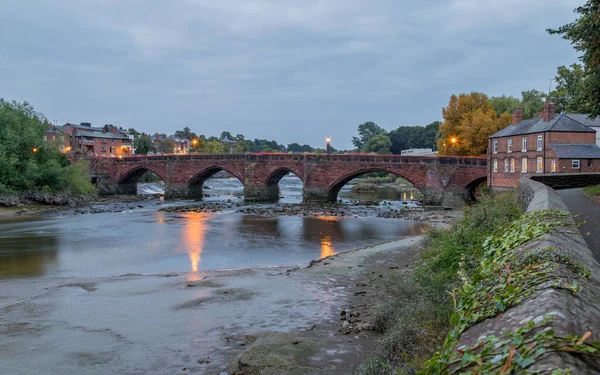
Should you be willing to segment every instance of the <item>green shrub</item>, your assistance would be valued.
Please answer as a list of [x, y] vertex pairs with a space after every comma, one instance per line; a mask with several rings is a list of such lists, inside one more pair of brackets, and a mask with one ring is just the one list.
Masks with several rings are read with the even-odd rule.
[[[455, 310], [450, 293], [459, 282], [458, 273], [462, 261], [462, 271], [473, 275], [483, 255], [482, 248], [486, 238], [520, 217], [522, 210], [514, 191], [504, 193], [484, 193], [477, 204], [465, 207], [463, 217], [453, 223], [449, 229], [435, 229], [429, 233], [424, 243], [420, 263], [410, 277], [398, 276], [393, 278], [386, 288], [384, 301], [375, 308], [373, 322], [376, 329], [384, 334], [379, 343], [378, 355], [384, 360], [393, 365], [397, 374], [414, 374], [424, 368], [426, 360], [432, 356], [443, 344], [447, 334], [451, 328], [450, 319]], [[379, 368], [379, 361], [364, 368]], [[367, 374], [379, 374], [376, 372], [363, 372]]]

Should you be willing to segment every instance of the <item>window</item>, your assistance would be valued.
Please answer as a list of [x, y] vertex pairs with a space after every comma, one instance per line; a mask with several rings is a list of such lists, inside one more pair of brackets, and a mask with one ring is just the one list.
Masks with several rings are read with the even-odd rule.
[[497, 172], [498, 168], [498, 161], [497, 159], [493, 159], [493, 172]]
[[507, 142], [507, 152], [509, 153], [513, 151], [511, 151], [512, 143], [512, 139], [508, 139]]
[[556, 161], [554, 160], [552, 160], [551, 165], [551, 173], [556, 173]]
[[539, 173], [543, 173], [544, 166], [543, 165], [543, 159], [542, 157], [538, 157], [537, 160], [537, 165], [536, 172]]
[[592, 159], [588, 159], [588, 168], [592, 168], [593, 166], [593, 161]]
[[523, 157], [522, 160], [521, 173], [527, 173], [527, 165], [528, 161], [527, 157]]
[[511, 158], [510, 161], [510, 172], [515, 172], [515, 158]]
[[64, 135], [61, 135], [60, 137], [60, 141], [63, 142], [64, 142]]
[[495, 140], [493, 142], [493, 153], [496, 154], [498, 150], [498, 142], [499, 141]]
[[523, 137], [522, 140], [522, 152], [526, 152], [527, 150], [527, 137]]
[[537, 151], [542, 151], [543, 147], [543, 138], [540, 134], [537, 138]]
[[572, 169], [580, 169], [580, 160], [572, 160]]
[[60, 150], [63, 151], [64, 151], [65, 148], [64, 145], [60, 145]]
[[509, 159], [507, 158], [505, 159], [504, 160], [504, 171], [505, 173], [509, 171]]

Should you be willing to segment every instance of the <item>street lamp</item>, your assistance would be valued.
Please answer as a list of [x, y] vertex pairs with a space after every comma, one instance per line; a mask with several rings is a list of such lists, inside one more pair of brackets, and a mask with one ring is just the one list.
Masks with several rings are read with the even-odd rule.
[[330, 146], [331, 139], [330, 137], [326, 137], [326, 149], [327, 155], [330, 155], [331, 151], [331, 144]]
[[38, 150], [35, 146], [32, 150], [35, 154]]
[[455, 145], [457, 141], [458, 140], [454, 137], [451, 138], [452, 150], [452, 154], [454, 157], [455, 153]]

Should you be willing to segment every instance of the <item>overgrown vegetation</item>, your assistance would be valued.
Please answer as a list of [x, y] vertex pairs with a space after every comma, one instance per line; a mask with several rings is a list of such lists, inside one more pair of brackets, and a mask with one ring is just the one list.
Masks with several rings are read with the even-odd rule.
[[593, 197], [600, 198], [600, 185], [598, 185], [594, 186], [584, 187], [583, 192], [587, 195]]
[[451, 328], [450, 318], [454, 312], [451, 291], [459, 285], [459, 269], [467, 275], [474, 275], [483, 255], [482, 246], [487, 238], [519, 217], [522, 212], [515, 193], [487, 193], [482, 195], [477, 205], [466, 207], [463, 218], [457, 221], [448, 229], [439, 229], [431, 231], [426, 241], [421, 263], [410, 278], [398, 277], [390, 282], [386, 292], [388, 296], [383, 303], [376, 308], [374, 321], [377, 330], [383, 333], [377, 356], [370, 359], [363, 364], [360, 374], [413, 374], [425, 368], [425, 360], [433, 355], [443, 344], [447, 334]]
[[44, 132], [50, 127], [41, 114], [37, 113], [31, 105], [27, 103], [8, 102], [0, 98], [0, 194], [6, 195], [24, 191], [38, 191], [51, 193], [64, 192], [75, 194], [84, 194], [93, 192], [95, 189], [88, 179], [87, 166], [83, 161], [72, 165], [63, 153], [59, 151], [58, 147], [43, 140]]

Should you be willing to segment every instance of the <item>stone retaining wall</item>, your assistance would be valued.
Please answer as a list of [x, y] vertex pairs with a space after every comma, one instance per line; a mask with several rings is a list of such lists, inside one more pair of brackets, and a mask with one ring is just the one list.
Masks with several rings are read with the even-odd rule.
[[[573, 334], [582, 335], [591, 330], [592, 336], [587, 340], [600, 340], [600, 265], [594, 258], [578, 230], [573, 231], [573, 226], [558, 227], [556, 231], [524, 245], [518, 250], [521, 255], [528, 250], [552, 247], [575, 263], [587, 267], [591, 274], [590, 278], [576, 280], [583, 289], [575, 294], [563, 289], [540, 286], [535, 294], [497, 316], [479, 323], [466, 330], [461, 337], [458, 347], [473, 346], [480, 338], [490, 335], [501, 336], [502, 332], [509, 330], [515, 330], [532, 320], [537, 321], [550, 314], [555, 318], [551, 324], [557, 335]], [[521, 178], [519, 186], [519, 196], [527, 213], [547, 209], [555, 209], [569, 213], [568, 209], [554, 190], [543, 184], [527, 178]], [[574, 374], [600, 374], [600, 360], [596, 357], [583, 356], [579, 354], [572, 355], [566, 352], [548, 352], [527, 370], [540, 370], [556, 368], [571, 368]], [[556, 273], [569, 282], [574, 281], [574, 274], [567, 267], [560, 267]], [[575, 224], [570, 214], [565, 220], [571, 224]]]

